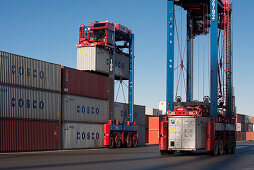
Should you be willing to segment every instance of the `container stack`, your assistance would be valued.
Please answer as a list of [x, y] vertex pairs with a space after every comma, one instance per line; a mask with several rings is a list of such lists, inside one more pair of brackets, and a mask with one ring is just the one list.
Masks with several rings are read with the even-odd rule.
[[49, 63], [13, 54], [0, 51], [0, 129], [0, 152], [23, 151], [46, 150], [55, 150], [60, 149], [60, 135], [61, 93], [61, 72], [60, 65]]
[[[133, 112], [133, 118], [136, 123], [138, 126], [138, 137], [139, 143], [138, 141], [138, 146], [144, 146], [145, 144], [145, 106], [138, 105], [134, 105]], [[117, 102], [116, 104], [115, 102], [115, 119], [120, 121], [121, 123], [124, 119], [127, 120], [128, 120], [128, 104], [122, 103]]]
[[254, 121], [252, 120], [254, 120], [252, 116], [245, 115], [241, 114], [237, 114], [236, 117], [236, 129], [237, 133], [236, 131], [237, 136], [236, 134], [237, 141], [243, 141], [247, 140], [248, 141], [252, 141], [254, 140], [254, 136], [253, 127]]
[[157, 109], [153, 108], [148, 108], [146, 107], [145, 111], [145, 115], [157, 116], [162, 115], [162, 110]]
[[159, 133], [160, 123], [163, 119], [164, 116], [160, 115], [161, 116], [154, 116], [146, 115], [145, 120], [146, 124], [145, 125], [146, 129], [144, 130], [146, 130], [145, 135], [146, 133], [146, 143], [151, 144], [159, 144]]
[[62, 133], [62, 149], [68, 149], [91, 148], [96, 148], [103, 147], [103, 126], [108, 120], [108, 81], [108, 77], [78, 70], [66, 67], [62, 67]]

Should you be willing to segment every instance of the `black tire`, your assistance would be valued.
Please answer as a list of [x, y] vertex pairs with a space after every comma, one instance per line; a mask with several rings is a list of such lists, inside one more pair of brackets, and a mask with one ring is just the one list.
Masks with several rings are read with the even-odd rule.
[[111, 149], [115, 147], [115, 141], [113, 137], [110, 137], [109, 140], [109, 148]]
[[122, 142], [119, 136], [118, 136], [116, 140], [116, 148], [120, 148], [122, 144]]
[[218, 155], [218, 149], [219, 151], [218, 146], [218, 141], [216, 139], [214, 142], [214, 148], [213, 155], [216, 156]]
[[168, 151], [166, 150], [160, 150], [160, 154], [163, 155], [168, 155]]
[[237, 141], [233, 140], [232, 141], [231, 147], [232, 145], [231, 149], [231, 153], [234, 154], [236, 149], [236, 142]]
[[138, 144], [138, 140], [136, 136], [135, 136], [133, 140], [133, 146], [134, 148], [137, 147]]
[[130, 148], [133, 146], [133, 142], [131, 137], [128, 137], [127, 140], [127, 147]]
[[219, 140], [220, 142], [218, 146], [218, 153], [219, 155], [223, 155], [224, 151], [224, 149], [223, 140], [221, 139]]
[[231, 154], [232, 148], [232, 143], [230, 138], [228, 141], [227, 139], [226, 149], [227, 150], [225, 150], [227, 154]]

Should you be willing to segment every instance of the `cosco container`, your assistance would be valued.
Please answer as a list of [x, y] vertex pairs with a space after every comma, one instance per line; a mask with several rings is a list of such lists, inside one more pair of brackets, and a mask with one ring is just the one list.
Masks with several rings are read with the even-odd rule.
[[35, 90], [4, 85], [0, 85], [0, 117], [3, 118], [15, 118], [24, 119], [47, 120], [60, 120], [61, 108], [61, 94], [52, 92]]
[[97, 98], [104, 99], [108, 99], [108, 77], [88, 72], [78, 70], [66, 67], [61, 67], [62, 81], [62, 92], [68, 94]]
[[103, 142], [103, 124], [94, 124], [76, 123], [63, 123], [62, 126], [62, 149], [74, 149], [93, 148], [99, 148], [104, 147]]
[[[81, 48], [77, 48], [77, 69], [81, 70], [85, 70], [92, 71], [100, 73], [107, 74], [109, 73], [109, 67], [111, 63], [110, 63], [109, 59], [110, 55], [113, 55], [113, 53], [107, 50], [99, 48], [100, 47], [83, 47]], [[124, 54], [120, 54], [116, 53], [115, 70], [115, 76], [117, 77], [121, 77], [124, 79], [128, 79], [129, 77], [129, 57]]]
[[33, 59], [31, 58], [25, 57], [18, 55], [0, 51], [0, 82], [1, 84], [5, 84], [21, 86], [29, 87], [39, 89], [43, 89], [55, 91], [60, 92], [61, 90], [61, 70], [60, 65], [50, 63]]
[[68, 95], [64, 94], [66, 95], [62, 95], [62, 121], [69, 122], [76, 122], [97, 123], [107, 123], [107, 122], [109, 118], [108, 109], [108, 101], [106, 100], [92, 98], [76, 96], [72, 95]]
[[58, 122], [37, 121], [23, 120], [1, 119], [0, 120], [0, 152], [26, 151], [52, 150], [59, 150], [60, 148], [60, 139], [61, 141], [60, 134], [60, 123]]
[[[128, 104], [122, 103], [117, 103], [119, 102], [115, 103], [115, 119], [120, 121], [121, 122], [124, 120], [122, 119], [128, 120], [129, 116], [128, 111]], [[133, 118], [137, 125], [145, 125], [145, 106], [135, 105], [134, 104], [133, 113]]]

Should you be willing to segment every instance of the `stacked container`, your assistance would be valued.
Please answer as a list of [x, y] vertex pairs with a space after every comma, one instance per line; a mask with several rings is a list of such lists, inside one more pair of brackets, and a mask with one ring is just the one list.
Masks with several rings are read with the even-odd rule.
[[254, 123], [253, 121], [253, 117], [251, 116], [241, 114], [237, 114], [236, 117], [236, 126], [237, 140], [239, 141], [248, 140], [252, 141], [254, 140], [253, 123]]
[[145, 128], [146, 132], [146, 143], [153, 144], [159, 144], [159, 131], [160, 123], [163, 119], [163, 117], [166, 117], [162, 115], [158, 116], [154, 116], [146, 115], [146, 119], [144, 120], [146, 120], [145, 124], [146, 130]]
[[157, 116], [162, 115], [162, 111], [158, 109], [150, 108], [146, 108], [145, 111], [145, 115]]
[[[62, 67], [62, 135], [62, 148], [65, 149], [92, 148], [98, 148], [103, 147], [103, 124], [107, 123], [109, 118], [108, 109], [108, 77], [89, 72], [82, 71], [66, 67]], [[139, 127], [139, 146], [144, 146], [145, 140], [145, 132], [144, 127], [145, 123], [144, 121], [145, 107], [143, 106], [134, 105], [134, 119]], [[121, 122], [128, 119], [128, 105], [123, 103], [115, 103], [115, 119]]]
[[74, 69], [66, 67], [62, 67], [62, 148], [65, 149], [92, 148], [96, 148], [103, 147], [103, 124], [107, 122], [108, 118], [108, 102], [107, 100], [108, 96], [107, 92], [108, 88], [108, 78], [104, 76], [88, 72], [81, 71]]
[[60, 90], [61, 92], [61, 78], [60, 65], [58, 65], [29, 58], [13, 54], [0, 51], [0, 128], [1, 126], [0, 135], [0, 152], [14, 151], [52, 150], [60, 149], [60, 131], [61, 97]]

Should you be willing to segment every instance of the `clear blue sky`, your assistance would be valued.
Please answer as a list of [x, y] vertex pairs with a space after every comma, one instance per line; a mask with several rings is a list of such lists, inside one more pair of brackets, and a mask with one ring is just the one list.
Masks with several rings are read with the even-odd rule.
[[[79, 24], [87, 23], [94, 20], [103, 21], [107, 20], [111, 22], [120, 23], [130, 28], [135, 34], [135, 53], [136, 57], [135, 64], [135, 103], [145, 105], [149, 107], [158, 107], [159, 100], [165, 100], [166, 56], [166, 0], [90, 0], [77, 0], [73, 1], [69, 0], [0, 0], [0, 50], [48, 61], [71, 67], [76, 68], [76, 44], [78, 41], [78, 28]], [[234, 82], [237, 108], [239, 113], [254, 114], [253, 108], [254, 104], [254, 92], [253, 88], [254, 80], [254, 65], [254, 55], [252, 51], [254, 47], [254, 36], [253, 31], [254, 25], [253, 20], [254, 14], [253, 10], [254, 0], [234, 0], [233, 24], [234, 28]]]

